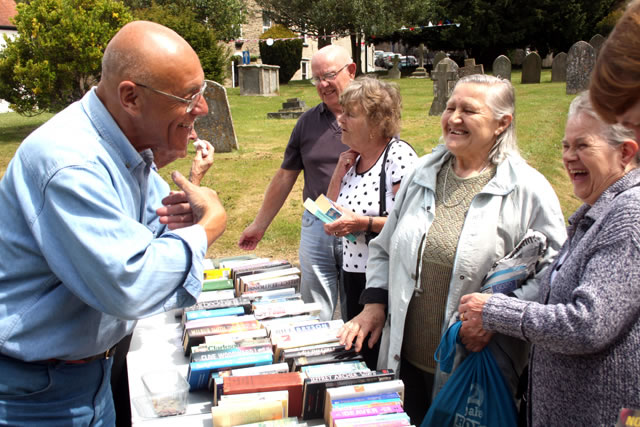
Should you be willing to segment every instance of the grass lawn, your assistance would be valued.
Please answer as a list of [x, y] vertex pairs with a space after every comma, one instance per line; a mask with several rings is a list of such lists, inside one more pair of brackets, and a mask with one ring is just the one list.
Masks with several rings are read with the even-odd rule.
[[[237, 88], [227, 89], [240, 150], [230, 153], [217, 153], [213, 167], [202, 183], [217, 190], [228, 213], [228, 224], [226, 232], [209, 250], [208, 255], [212, 257], [236, 255], [242, 252], [236, 245], [242, 231], [254, 218], [262, 202], [265, 189], [282, 160], [283, 152], [296, 120], [267, 119], [265, 114], [279, 110], [286, 99], [296, 97], [303, 99], [309, 108], [316, 105], [319, 99], [313, 86], [305, 82], [294, 82], [280, 87], [279, 97], [242, 97]], [[512, 79], [516, 90], [517, 132], [519, 144], [523, 157], [533, 166], [542, 172], [552, 184], [561, 202], [566, 218], [580, 205], [564, 172], [560, 155], [560, 142], [563, 135], [568, 105], [574, 96], [566, 95], [564, 83], [550, 83], [550, 70], [544, 70], [541, 84], [520, 85], [520, 72], [513, 72]], [[419, 155], [427, 154], [438, 142], [440, 131], [439, 117], [427, 116], [433, 96], [431, 80], [418, 79], [397, 79], [403, 98], [403, 124], [401, 137], [413, 145]], [[302, 210], [302, 173], [296, 186], [254, 253], [264, 256], [284, 258], [297, 263], [300, 217]], [[0, 175], [4, 174], [7, 165], [22, 139], [52, 115], [46, 114], [27, 119], [14, 113], [0, 114]], [[177, 169], [187, 174], [194, 149], [190, 146], [188, 158], [179, 160], [160, 171], [168, 181], [170, 172]]]

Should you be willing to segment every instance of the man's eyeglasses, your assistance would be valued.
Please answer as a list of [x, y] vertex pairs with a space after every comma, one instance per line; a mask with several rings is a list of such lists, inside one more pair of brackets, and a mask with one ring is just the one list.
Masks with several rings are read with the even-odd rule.
[[330, 72], [318, 77], [312, 77], [311, 82], [315, 87], [323, 81], [331, 81], [335, 80], [338, 74], [348, 66], [351, 64], [347, 64], [335, 72]]
[[182, 98], [156, 89], [146, 85], [134, 82], [135, 85], [145, 88], [157, 93], [164, 95], [173, 99], [187, 104], [186, 113], [190, 113], [195, 107], [199, 101], [204, 92], [206, 88], [206, 81], [205, 81], [199, 91], [195, 94], [189, 98]]

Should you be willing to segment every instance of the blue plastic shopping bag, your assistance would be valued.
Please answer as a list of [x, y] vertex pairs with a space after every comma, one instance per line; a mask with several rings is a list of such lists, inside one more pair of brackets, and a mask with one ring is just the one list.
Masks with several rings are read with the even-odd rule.
[[[440, 391], [434, 400], [420, 427], [445, 427], [449, 426], [462, 427], [505, 427], [517, 425], [517, 412], [511, 392], [507, 386], [500, 370], [489, 349], [485, 347], [482, 351], [470, 354], [459, 366]], [[456, 343], [462, 322], [457, 322], [446, 331], [437, 350], [435, 356], [443, 372], [451, 372], [456, 351]]]

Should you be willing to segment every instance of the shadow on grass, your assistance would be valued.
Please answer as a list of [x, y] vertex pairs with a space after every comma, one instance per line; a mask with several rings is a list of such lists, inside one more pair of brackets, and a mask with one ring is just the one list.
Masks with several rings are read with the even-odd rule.
[[23, 140], [32, 132], [42, 124], [40, 123], [31, 125], [11, 126], [0, 126], [0, 145], [12, 144], [19, 143]]

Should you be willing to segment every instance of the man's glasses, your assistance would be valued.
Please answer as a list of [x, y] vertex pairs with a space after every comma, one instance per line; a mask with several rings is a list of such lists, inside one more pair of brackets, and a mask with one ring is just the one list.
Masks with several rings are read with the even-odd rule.
[[187, 104], [186, 113], [190, 113], [195, 107], [199, 101], [204, 92], [206, 88], [206, 81], [205, 81], [199, 91], [195, 94], [189, 98], [182, 98], [156, 89], [146, 85], [134, 82], [135, 85], [145, 88], [157, 93], [164, 95], [173, 99]]
[[312, 77], [311, 82], [315, 87], [323, 81], [331, 81], [335, 80], [338, 74], [348, 66], [351, 64], [347, 64], [335, 72], [330, 72], [318, 77]]

